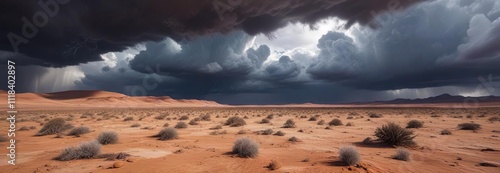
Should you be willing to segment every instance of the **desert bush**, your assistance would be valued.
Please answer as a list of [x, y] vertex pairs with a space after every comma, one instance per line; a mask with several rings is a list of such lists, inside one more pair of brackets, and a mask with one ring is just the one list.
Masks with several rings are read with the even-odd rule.
[[214, 131], [213, 131], [208, 134], [213, 135], [227, 134], [227, 131], [225, 130], [222, 131], [216, 130]]
[[97, 143], [98, 142], [103, 145], [112, 144], [114, 144], [118, 142], [118, 134], [115, 132], [110, 131], [108, 132], [102, 132], [98, 135], [97, 139]]
[[82, 126], [74, 128], [68, 133], [68, 136], [77, 136], [77, 137], [83, 134], [90, 133], [90, 128]]
[[205, 121], [211, 121], [211, 116], [209, 115], [203, 115], [199, 117], [202, 119], [200, 120]]
[[476, 123], [461, 123], [463, 124], [459, 124], [458, 127], [461, 130], [479, 130], [481, 127], [481, 125]]
[[279, 170], [277, 169], [281, 168], [281, 164], [278, 162], [274, 160], [270, 161], [272, 162], [266, 167], [270, 170]]
[[0, 142], [5, 142], [9, 141], [9, 138], [3, 135], [0, 135]]
[[272, 114], [269, 115], [265, 118], [272, 120], [274, 117], [274, 115]]
[[20, 131], [26, 131], [30, 130], [29, 127], [25, 126], [22, 127], [17, 130]]
[[466, 116], [466, 118], [470, 118], [469, 119], [473, 117], [473, 116], [469, 114], [469, 115]]
[[193, 120], [190, 120], [188, 124], [191, 125], [198, 125], [199, 124], [197, 120], [195, 119], [191, 119]]
[[452, 132], [447, 129], [445, 129], [441, 131], [440, 134], [443, 135], [452, 135]]
[[365, 138], [362, 142], [364, 144], [369, 144], [373, 143], [373, 139], [370, 137]]
[[156, 135], [153, 137], [157, 137], [158, 139], [163, 141], [168, 140], [176, 139], [178, 135], [177, 130], [173, 128], [166, 128], [162, 130]]
[[313, 116], [314, 117], [310, 117], [308, 121], [317, 121], [317, 117]]
[[188, 125], [184, 122], [180, 121], [182, 122], [178, 122], [174, 127], [174, 128], [179, 129], [187, 128]]
[[266, 118], [265, 118], [263, 119], [262, 119], [260, 123], [263, 124], [270, 123], [270, 120]]
[[295, 128], [296, 126], [294, 121], [292, 120], [294, 119], [288, 119], [284, 124], [282, 127], [285, 128]]
[[133, 121], [135, 119], [132, 117], [127, 117], [122, 121]]
[[168, 127], [169, 125], [169, 123], [164, 123], [163, 127]]
[[239, 157], [252, 158], [257, 156], [259, 151], [259, 147], [258, 143], [254, 142], [252, 139], [248, 138], [240, 138], [235, 141], [232, 152], [238, 155]]
[[407, 123], [407, 127], [405, 128], [422, 128], [424, 123], [423, 121], [415, 120], [411, 120]]
[[56, 160], [63, 161], [73, 160], [80, 159], [90, 159], [95, 157], [98, 156], [101, 150], [101, 146], [98, 142], [94, 141], [90, 141], [92, 142], [85, 142], [81, 143], [76, 147], [69, 147], [64, 149], [60, 155], [55, 158]]
[[288, 141], [293, 142], [300, 142], [301, 140], [296, 137], [290, 137], [288, 140]]
[[228, 118], [226, 122], [225, 121], [225, 125], [228, 125], [232, 127], [236, 127], [246, 125], [246, 123], [244, 119], [242, 118], [237, 116], [233, 116], [233, 117]]
[[222, 129], [222, 126], [221, 125], [217, 125], [217, 126], [210, 128], [210, 130], [217, 130]]
[[101, 154], [96, 157], [99, 158], [106, 158], [104, 159], [112, 161], [115, 160], [123, 160], [131, 156], [130, 154], [122, 152], [118, 153], [111, 153]]
[[400, 126], [392, 122], [377, 128], [375, 132], [375, 136], [382, 141], [391, 145], [400, 146], [409, 146], [414, 145], [414, 141], [413, 140], [416, 136], [413, 135], [413, 131], [408, 129], [403, 128]]
[[138, 123], [134, 123], [136, 124], [133, 124], [129, 127], [138, 127], [142, 126]]
[[353, 119], [355, 117], [351, 116], [348, 116], [347, 119]]
[[399, 160], [408, 161], [411, 159], [411, 154], [407, 149], [403, 148], [398, 148], [396, 149], [396, 153], [393, 157], [393, 159]]
[[179, 120], [188, 120], [190, 118], [186, 115], [184, 115], [180, 117]]
[[354, 126], [354, 123], [353, 122], [349, 122], [345, 125], [348, 126]]
[[326, 122], [323, 120], [319, 120], [321, 121], [318, 121], [317, 125], [324, 125]]
[[260, 134], [265, 135], [270, 135], [274, 132], [273, 131], [272, 129], [268, 129], [261, 131]]
[[248, 132], [245, 130], [240, 130], [240, 132], [239, 130], [237, 134], [246, 134]]
[[277, 131], [274, 135], [279, 136], [284, 136], [285, 134], [285, 133], [281, 131]]
[[373, 113], [374, 112], [368, 114], [370, 118], [382, 118], [383, 116], [381, 114]]
[[167, 115], [165, 114], [161, 114], [155, 117], [154, 118], [158, 120], [162, 120], [166, 118]]
[[37, 128], [34, 126], [29, 126], [29, 129], [33, 130]]
[[500, 121], [500, 117], [499, 116], [496, 116], [489, 118], [488, 121], [495, 122], [496, 121]]
[[351, 146], [344, 146], [339, 149], [339, 155], [340, 161], [347, 164], [348, 165], [354, 165], [360, 162], [361, 158], [361, 157], [358, 151], [355, 147]]
[[60, 133], [70, 129], [74, 127], [70, 124], [65, 122], [67, 121], [62, 118], [56, 118], [54, 119], [53, 119], [44, 124], [44, 125], [36, 135], [36, 136], [40, 136], [49, 135]]
[[329, 126], [342, 126], [343, 124], [341, 120], [339, 119], [333, 119], [333, 120], [329, 122]]

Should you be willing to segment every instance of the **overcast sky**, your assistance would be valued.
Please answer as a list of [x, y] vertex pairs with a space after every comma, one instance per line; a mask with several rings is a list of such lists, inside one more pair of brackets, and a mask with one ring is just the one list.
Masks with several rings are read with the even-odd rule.
[[[229, 104], [332, 103], [385, 100], [400, 98], [421, 98], [445, 94], [471, 96], [500, 95], [500, 0], [438, 0], [428, 1], [406, 0], [382, 0], [377, 2], [358, 0], [271, 1], [267, 0], [213, 1], [136, 1], [132, 0], [88, 1], [50, 1], [45, 5], [34, 2], [8, 0], [0, 2], [0, 34], [5, 36], [0, 43], [0, 60], [5, 63], [8, 58], [17, 62], [16, 91], [21, 92], [34, 92], [43, 93], [70, 90], [107, 90], [135, 96], [148, 95], [166, 95], [181, 99], [204, 99]], [[6, 67], [3, 63], [1, 70], [6, 72]]]

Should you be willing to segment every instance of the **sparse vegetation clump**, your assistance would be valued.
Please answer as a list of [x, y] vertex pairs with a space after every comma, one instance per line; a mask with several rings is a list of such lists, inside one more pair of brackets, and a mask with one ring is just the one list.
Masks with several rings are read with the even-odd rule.
[[284, 123], [283, 128], [295, 128], [296, 126], [294, 121], [292, 120], [294, 119], [289, 119]]
[[370, 118], [380, 118], [384, 117], [380, 114], [371, 112], [371, 113], [368, 114]]
[[188, 120], [190, 118], [186, 115], [184, 115], [180, 117], [179, 120]]
[[407, 123], [407, 127], [405, 128], [422, 128], [424, 123], [423, 121], [415, 120], [411, 120]]
[[228, 118], [226, 122], [225, 121], [225, 125], [228, 125], [232, 127], [237, 127], [246, 125], [246, 123], [244, 119], [240, 117], [236, 116], [234, 116], [229, 118]]
[[317, 117], [313, 116], [309, 118], [308, 121], [317, 121]]
[[353, 122], [349, 122], [345, 125], [348, 126], [354, 126], [354, 123]]
[[78, 137], [83, 134], [90, 133], [90, 128], [82, 126], [74, 128], [68, 133], [68, 136], [74, 136]]
[[281, 164], [278, 162], [274, 160], [270, 161], [272, 162], [266, 167], [270, 170], [279, 170], [277, 169], [281, 168]]
[[411, 146], [415, 144], [413, 140], [416, 136], [412, 134], [415, 133], [411, 130], [403, 128], [400, 126], [392, 122], [391, 122], [387, 124], [377, 128], [375, 132], [375, 136], [380, 140], [388, 144], [398, 146]]
[[403, 148], [398, 148], [396, 149], [396, 153], [393, 157], [393, 159], [405, 161], [409, 161], [411, 158], [411, 154], [407, 149]]
[[365, 138], [362, 142], [362, 143], [366, 145], [366, 144], [370, 144], [373, 143], [373, 139], [370, 137]]
[[114, 144], [118, 142], [118, 134], [116, 132], [112, 132], [111, 131], [107, 132], [102, 132], [98, 135], [97, 139], [97, 143], [98, 142], [103, 145]]
[[36, 135], [37, 136], [51, 135], [54, 134], [61, 133], [74, 127], [72, 125], [68, 123], [62, 118], [56, 118], [54, 119], [53, 119], [44, 124], [44, 125]]
[[270, 120], [266, 118], [265, 118], [263, 119], [262, 119], [260, 123], [263, 124], [270, 123]]
[[319, 120], [321, 121], [318, 121], [317, 125], [324, 125], [326, 122], [323, 120]]
[[329, 126], [342, 126], [343, 124], [341, 120], [339, 119], [333, 119], [333, 120], [329, 122]]
[[189, 125], [198, 125], [199, 124], [197, 120], [195, 119], [193, 119], [189, 121]]
[[236, 154], [240, 157], [248, 158], [252, 158], [257, 156], [259, 151], [259, 147], [258, 143], [254, 142], [252, 139], [248, 138], [240, 138], [235, 141], [232, 152]]
[[496, 121], [500, 121], [500, 117], [499, 116], [496, 116], [489, 118], [488, 121], [495, 122]]
[[361, 158], [361, 157], [358, 151], [355, 147], [351, 146], [344, 146], [339, 149], [339, 157], [341, 162], [345, 163], [350, 166], [353, 165], [355, 165], [360, 162]]
[[177, 130], [173, 128], [166, 128], [162, 130], [156, 135], [153, 137], [157, 137], [158, 139], [163, 141], [168, 140], [176, 139], [178, 136]]
[[55, 160], [64, 161], [74, 160], [79, 159], [89, 159], [94, 158], [100, 154], [101, 150], [101, 145], [96, 141], [93, 141], [89, 142], [84, 142], [80, 144], [76, 147], [69, 147], [63, 150], [61, 154], [55, 158]]
[[184, 122], [181, 121], [177, 123], [174, 128], [179, 129], [187, 128], [188, 125]]
[[262, 131], [261, 130], [260, 134], [265, 135], [271, 135], [274, 131], [271, 129], [267, 129]]
[[279, 136], [284, 136], [285, 134], [285, 133], [281, 131], [277, 131], [274, 135]]
[[0, 136], [0, 142], [5, 142], [9, 141], [9, 138], [5, 136], [1, 135]]
[[461, 123], [463, 124], [459, 124], [458, 127], [461, 130], [479, 130], [481, 127], [481, 125], [476, 123]]
[[211, 121], [211, 116], [209, 115], [203, 115], [199, 117], [201, 118], [200, 119], [203, 121]]
[[133, 121], [135, 119], [132, 117], [127, 117], [123, 120], [126, 121]]
[[140, 127], [142, 125], [138, 123], [134, 123], [136, 124], [133, 124], [129, 127], [134, 127], [132, 128], [136, 127]]
[[439, 133], [442, 135], [452, 135], [452, 132], [450, 130], [446, 129], [443, 130]]
[[167, 116], [167, 114], [161, 114], [155, 117], [154, 118], [158, 120], [162, 120], [166, 118]]
[[288, 140], [288, 141], [293, 142], [301, 142], [301, 140], [296, 137], [290, 137]]

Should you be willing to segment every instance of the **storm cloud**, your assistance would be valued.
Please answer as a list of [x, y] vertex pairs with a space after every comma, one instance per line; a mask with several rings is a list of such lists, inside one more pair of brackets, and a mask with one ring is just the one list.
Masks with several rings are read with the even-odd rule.
[[0, 50], [17, 53], [1, 57], [2, 59], [17, 58], [21, 66], [31, 64], [52, 67], [60, 67], [102, 60], [100, 55], [110, 52], [119, 52], [143, 42], [150, 41], [161, 41], [168, 37], [177, 41], [220, 33], [225, 34], [238, 30], [242, 30], [250, 35], [254, 35], [262, 33], [269, 34], [279, 28], [285, 27], [289, 22], [297, 22], [314, 25], [317, 21], [330, 17], [337, 17], [347, 21], [347, 26], [357, 23], [365, 25], [377, 14], [391, 9], [400, 10], [420, 1], [418, 0], [382, 0], [378, 1], [352, 0], [319, 0], [305, 1], [301, 0], [281, 1], [257, 0], [211, 0], [207, 1], [191, 0], [175, 1], [153, 0], [110, 0], [106, 1], [92, 0], [32, 0], [28, 1], [7, 0], [0, 2], [0, 15], [5, 17], [0, 18], [0, 35], [6, 36], [0, 41]]

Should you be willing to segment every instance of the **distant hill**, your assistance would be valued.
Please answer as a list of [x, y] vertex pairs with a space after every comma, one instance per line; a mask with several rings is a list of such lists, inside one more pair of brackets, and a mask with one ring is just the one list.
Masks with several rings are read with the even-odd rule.
[[438, 96], [418, 99], [396, 99], [388, 101], [363, 102], [351, 103], [354, 104], [436, 104], [453, 103], [457, 104], [464, 103], [472, 104], [477, 103], [500, 103], [500, 96], [492, 96], [474, 97], [454, 96], [447, 94], [443, 94]]

